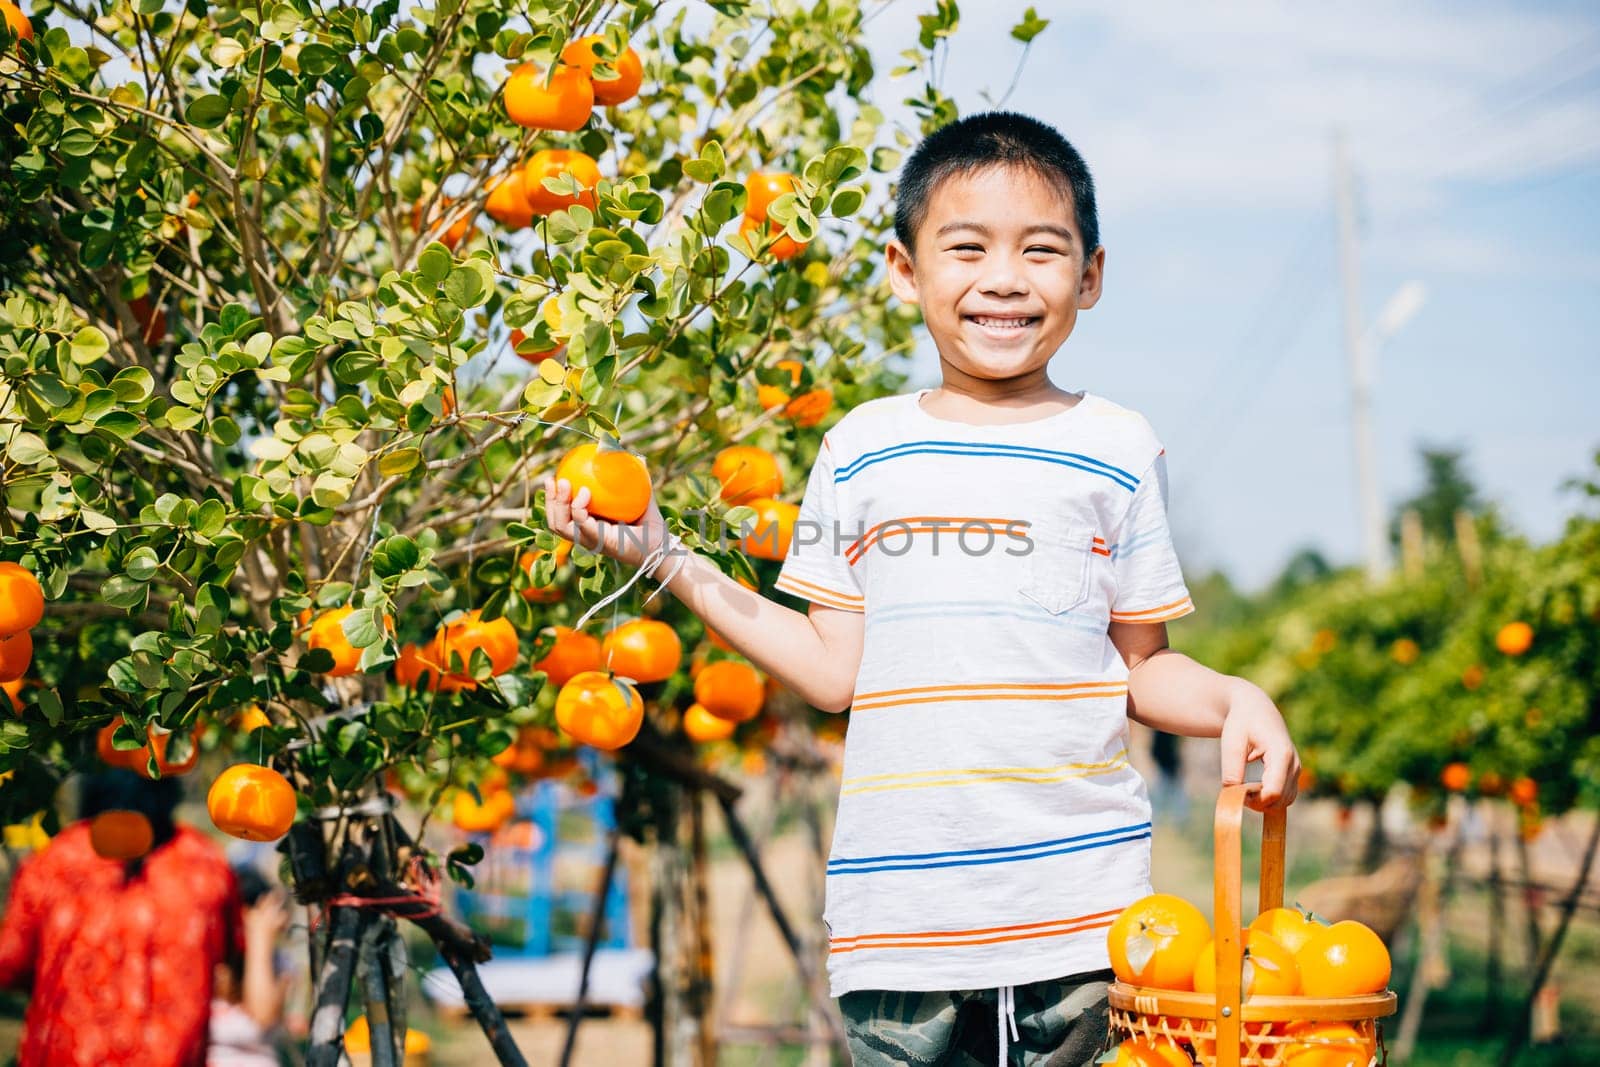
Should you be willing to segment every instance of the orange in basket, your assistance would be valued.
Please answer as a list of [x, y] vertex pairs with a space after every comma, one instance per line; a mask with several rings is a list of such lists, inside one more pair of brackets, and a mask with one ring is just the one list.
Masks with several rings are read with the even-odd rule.
[[[1140, 984], [1130, 981], [1127, 966], [1114, 966], [1119, 979], [1110, 986], [1110, 1048], [1120, 1048], [1129, 1040], [1152, 1046], [1175, 1042], [1205, 1067], [1361, 1067], [1385, 1061], [1378, 1019], [1395, 1013], [1396, 996], [1385, 988], [1389, 975], [1389, 954], [1375, 934], [1358, 923], [1298, 924], [1282, 905], [1286, 816], [1282, 808], [1264, 813], [1258, 921], [1247, 930], [1241, 926], [1241, 825], [1246, 798], [1260, 789], [1258, 784], [1226, 786], [1219, 795], [1215, 821], [1215, 941], [1193, 956], [1203, 972], [1198, 985], [1164, 974], [1163, 989], [1151, 981], [1151, 967], [1133, 967]], [[1301, 995], [1267, 995], [1268, 988], [1284, 989], [1284, 982], [1261, 982], [1261, 972], [1297, 968]], [[1173, 927], [1168, 921], [1154, 928], [1157, 937]], [[1252, 965], [1256, 957], [1275, 966]], [[1211, 952], [1210, 972], [1202, 955]], [[1210, 984], [1214, 990], [1193, 992]]]

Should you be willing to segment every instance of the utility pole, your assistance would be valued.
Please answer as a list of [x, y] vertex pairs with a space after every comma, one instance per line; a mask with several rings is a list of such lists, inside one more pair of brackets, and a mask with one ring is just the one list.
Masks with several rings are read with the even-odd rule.
[[1364, 555], [1369, 581], [1381, 581], [1389, 574], [1389, 561], [1377, 471], [1371, 407], [1373, 386], [1372, 351], [1362, 323], [1361, 296], [1352, 173], [1342, 130], [1334, 131], [1334, 179], [1343, 301], [1343, 330], [1352, 383], [1351, 412], [1357, 486]]

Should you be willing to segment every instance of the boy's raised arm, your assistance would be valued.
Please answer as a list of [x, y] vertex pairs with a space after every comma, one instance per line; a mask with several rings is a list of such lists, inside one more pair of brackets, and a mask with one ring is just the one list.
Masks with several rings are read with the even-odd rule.
[[[743, 586], [700, 557], [680, 547], [685, 556], [680, 569], [677, 557], [670, 555], [655, 568], [655, 576], [667, 576], [678, 568], [666, 588], [740, 653], [812, 705], [827, 712], [841, 712], [851, 704], [863, 646], [864, 615], [814, 604], [807, 615], [783, 606]], [[601, 552], [628, 565], [638, 566], [648, 551], [666, 542], [667, 528], [652, 496], [644, 516], [632, 527], [593, 518], [587, 511], [588, 491], [582, 488], [575, 499], [567, 481], [545, 478], [546, 522], [552, 531], [593, 551]]]

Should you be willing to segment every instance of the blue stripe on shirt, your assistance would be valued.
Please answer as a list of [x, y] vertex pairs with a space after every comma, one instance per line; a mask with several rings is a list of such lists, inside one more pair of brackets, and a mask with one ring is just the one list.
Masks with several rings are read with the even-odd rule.
[[1144, 831], [1146, 837], [1153, 826], [1147, 821], [1138, 824], [1020, 845], [916, 854], [895, 854], [857, 858], [843, 858], [830, 860], [828, 866], [830, 870], [840, 865], [888, 862], [897, 863], [916, 860], [932, 860], [962, 857], [995, 856], [1003, 854], [1026, 852], [1039, 849], [1072, 844]]
[[991, 444], [978, 445], [957, 441], [926, 440], [905, 442], [866, 453], [834, 473], [835, 484], [847, 481], [866, 467], [892, 459], [915, 454], [939, 454], [963, 456], [996, 456], [1052, 463], [1077, 469], [1104, 477], [1131, 491], [1138, 489], [1139, 479], [1123, 469], [1082, 454], [1022, 446]]

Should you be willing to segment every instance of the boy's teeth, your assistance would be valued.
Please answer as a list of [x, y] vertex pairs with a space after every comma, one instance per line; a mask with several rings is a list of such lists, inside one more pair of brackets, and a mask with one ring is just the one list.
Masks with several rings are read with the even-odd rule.
[[1015, 328], [1026, 326], [1031, 322], [1031, 318], [1024, 317], [999, 318], [983, 316], [974, 316], [973, 321], [980, 325], [988, 327]]

